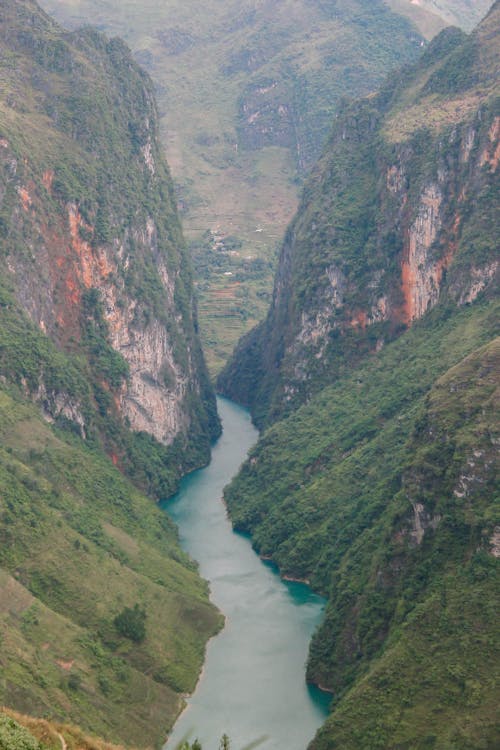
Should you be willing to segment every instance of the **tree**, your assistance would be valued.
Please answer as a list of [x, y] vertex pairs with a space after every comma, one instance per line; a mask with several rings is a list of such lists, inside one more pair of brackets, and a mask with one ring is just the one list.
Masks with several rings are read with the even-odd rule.
[[[176, 746], [175, 750], [202, 750], [202, 745], [197, 738], [191, 745], [188, 740], [183, 740], [180, 744]], [[219, 750], [231, 750], [230, 741], [228, 736], [224, 733], [220, 741]], [[254, 747], [254, 744], [252, 743], [251, 747]]]
[[177, 745], [175, 749], [176, 750], [202, 750], [202, 746], [198, 739], [197, 739], [191, 744], [186, 740], [181, 742], [181, 744]]
[[146, 633], [145, 622], [147, 616], [145, 610], [136, 603], [133, 608], [125, 607], [114, 619], [113, 623], [118, 632], [123, 636], [137, 643], [141, 642], [145, 639]]

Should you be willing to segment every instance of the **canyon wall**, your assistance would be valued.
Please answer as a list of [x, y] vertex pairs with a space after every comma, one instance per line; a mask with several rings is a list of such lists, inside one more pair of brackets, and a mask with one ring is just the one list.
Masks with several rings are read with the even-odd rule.
[[305, 581], [328, 599], [324, 620], [311, 641], [306, 680], [332, 692], [331, 714], [310, 745], [311, 750], [375, 748], [446, 748], [495, 747], [499, 739], [495, 696], [499, 642], [496, 613], [499, 603], [497, 480], [499, 470], [498, 401], [499, 371], [498, 306], [499, 225], [500, 5], [497, 1], [483, 23], [468, 37], [454, 28], [444, 31], [430, 44], [418, 65], [396, 72], [377, 95], [345, 106], [335, 122], [329, 143], [304, 189], [301, 205], [284, 241], [268, 318], [241, 341], [219, 381], [220, 389], [250, 406], [255, 420], [263, 428], [258, 443], [224, 495], [234, 527], [250, 535], [256, 551], [276, 564], [285, 578]]
[[[498, 256], [491, 245], [490, 222], [497, 222], [492, 206], [498, 180], [499, 119], [498, 94], [495, 82], [499, 62], [489, 57], [493, 36], [485, 46], [486, 24], [469, 37], [455, 29], [446, 30], [432, 42], [419, 64], [395, 74], [378, 95], [346, 106], [336, 119], [329, 142], [305, 186], [299, 210], [288, 230], [280, 257], [271, 307], [266, 321], [241, 341], [218, 383], [221, 390], [252, 407], [258, 423], [290, 411], [351, 364], [374, 352], [419, 320], [442, 299], [458, 305], [469, 304], [493, 287], [498, 273]], [[453, 77], [448, 90], [445, 84], [448, 75]]]
[[0, 32], [5, 51], [13, 61], [4, 63], [6, 89], [1, 108], [0, 173], [0, 212], [2, 225], [3, 285], [11, 292], [19, 308], [57, 348], [88, 364], [91, 386], [88, 407], [73, 405], [72, 409], [56, 406], [69, 398], [50, 391], [41, 371], [38, 384], [30, 385], [34, 399], [43, 394], [44, 410], [54, 418], [76, 414], [81, 433], [88, 434], [93, 410], [116, 420], [125, 429], [148, 434], [163, 446], [184, 445], [194, 456], [186, 461], [185, 469], [207, 460], [210, 440], [219, 432], [214, 399], [199, 344], [190, 265], [179, 222], [169, 173], [158, 142], [158, 120], [152, 84], [120, 40], [108, 40], [93, 30], [65, 33], [31, 1], [2, 6]]

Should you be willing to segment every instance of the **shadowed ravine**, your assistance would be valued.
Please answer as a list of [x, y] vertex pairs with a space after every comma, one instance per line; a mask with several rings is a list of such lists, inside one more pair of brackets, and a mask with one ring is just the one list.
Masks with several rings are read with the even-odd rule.
[[201, 574], [210, 581], [212, 599], [226, 617], [226, 628], [209, 644], [204, 671], [196, 691], [176, 725], [166, 747], [170, 750], [189, 732], [202, 741], [204, 750], [216, 749], [223, 731], [230, 735], [234, 749], [263, 737], [259, 746], [265, 750], [303, 750], [327, 714], [328, 696], [306, 686], [304, 677], [308, 643], [321, 618], [324, 602], [305, 585], [282, 581], [273, 568], [260, 560], [246, 538], [233, 532], [221, 499], [223, 488], [237, 471], [258, 436], [247, 412], [229, 401], [219, 398], [219, 409], [223, 422], [224, 433], [214, 448], [211, 465], [184, 478], [178, 494], [164, 505], [179, 527], [182, 546], [199, 562]]

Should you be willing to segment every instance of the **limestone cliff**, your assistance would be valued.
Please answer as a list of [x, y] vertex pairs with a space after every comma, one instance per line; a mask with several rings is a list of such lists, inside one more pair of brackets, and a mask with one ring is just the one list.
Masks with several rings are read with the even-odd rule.
[[[168, 170], [158, 146], [156, 109], [150, 79], [138, 68], [124, 44], [89, 29], [69, 34], [52, 22], [33, 0], [3, 0], [0, 4], [0, 670], [0, 704], [73, 725], [70, 734], [59, 724], [57, 742], [79, 747], [88, 744], [77, 725], [108, 740], [140, 747], [160, 747], [183, 707], [185, 695], [194, 689], [203, 663], [206, 642], [221, 627], [221, 617], [209, 601], [208, 586], [179, 545], [176, 527], [152, 499], [171, 495], [183, 473], [208, 461], [211, 439], [219, 430], [215, 404], [198, 341], [189, 260], [185, 251]], [[37, 745], [3, 717], [0, 742]], [[133, 612], [144, 625], [137, 639], [116, 625]], [[52, 743], [47, 722], [43, 723], [43, 745]]]
[[434, 40], [417, 65], [395, 74], [378, 95], [346, 106], [337, 118], [327, 148], [306, 185], [299, 210], [288, 231], [281, 254], [270, 312], [265, 322], [242, 340], [218, 384], [222, 391], [251, 406], [258, 422], [268, 421], [298, 405], [351, 364], [379, 349], [446, 298], [451, 304], [466, 305], [493, 289], [498, 273], [496, 194], [498, 189], [499, 121], [498, 57], [499, 9], [498, 2], [482, 25], [469, 37], [455, 29], [446, 30]]
[[265, 429], [240, 472], [224, 493], [234, 527], [250, 535], [257, 552], [276, 563], [284, 577], [305, 580], [328, 599], [324, 620], [311, 642], [306, 679], [333, 692], [331, 714], [310, 745], [310, 750], [377, 748], [474, 748], [498, 746], [496, 684], [499, 672], [499, 521], [495, 500], [498, 495], [498, 320], [499, 156], [500, 4], [497, 0], [487, 18], [470, 37], [450, 28], [433, 41], [417, 66], [396, 73], [377, 96], [346, 106], [335, 122], [330, 142], [305, 188], [300, 209], [287, 234], [282, 250], [269, 318], [241, 342], [219, 382], [222, 390], [251, 405], [254, 417]]
[[115, 420], [118, 431], [128, 428], [151, 436], [164, 446], [177, 446], [176, 470], [198, 464], [207, 458], [209, 442], [219, 431], [214, 400], [199, 345], [189, 259], [184, 244], [168, 169], [158, 144], [157, 114], [152, 84], [121, 41], [107, 38], [89, 29], [71, 33], [64, 32], [30, 0], [3, 3], [0, 12], [1, 64], [4, 83], [0, 104], [0, 205], [1, 251], [5, 261], [2, 280], [21, 312], [62, 351], [72, 356], [86, 372], [92, 388], [85, 405], [57, 406], [69, 396], [49, 390], [42, 369], [36, 382], [26, 385], [34, 398], [42, 400], [46, 415], [78, 422], [81, 433], [87, 434], [98, 412], [109, 449], [126, 463], [123, 441], [110, 433], [105, 421]]

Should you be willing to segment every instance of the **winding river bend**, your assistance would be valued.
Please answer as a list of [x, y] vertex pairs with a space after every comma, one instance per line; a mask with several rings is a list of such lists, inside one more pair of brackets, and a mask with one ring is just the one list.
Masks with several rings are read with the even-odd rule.
[[303, 584], [281, 581], [274, 569], [256, 556], [247, 538], [233, 532], [222, 502], [222, 490], [235, 474], [258, 435], [246, 411], [226, 399], [218, 399], [219, 410], [223, 423], [223, 434], [214, 448], [210, 465], [185, 478], [177, 495], [163, 505], [179, 527], [182, 547], [199, 562], [201, 574], [210, 582], [212, 599], [226, 617], [225, 629], [209, 643], [204, 671], [196, 690], [174, 728], [166, 747], [171, 750], [188, 734], [202, 742], [204, 750], [218, 750], [220, 737], [224, 731], [230, 736], [233, 750], [241, 750], [245, 745], [261, 740], [255, 746], [267, 750], [304, 750], [327, 715], [328, 696], [306, 685], [304, 677], [308, 643], [322, 616], [324, 601]]

